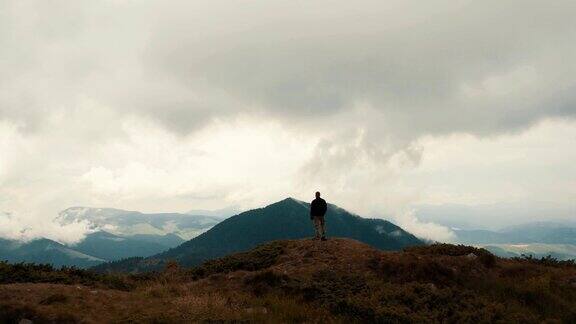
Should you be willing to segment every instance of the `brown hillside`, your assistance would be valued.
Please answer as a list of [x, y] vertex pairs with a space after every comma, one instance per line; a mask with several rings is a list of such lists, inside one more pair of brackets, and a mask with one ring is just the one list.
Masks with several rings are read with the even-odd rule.
[[12, 268], [5, 265], [3, 282], [18, 282], [0, 285], [0, 322], [16, 321], [25, 318], [38, 322], [79, 322], [90, 323], [113, 322], [166, 322], [219, 321], [294, 322], [445, 322], [456, 323], [479, 322], [514, 322], [539, 323], [544, 321], [563, 323], [576, 322], [576, 268], [573, 264], [556, 262], [552, 260], [506, 260], [496, 258], [484, 250], [447, 244], [412, 248], [402, 252], [383, 252], [356, 241], [347, 239], [333, 239], [326, 242], [307, 240], [278, 241], [263, 245], [253, 250], [208, 262], [199, 267], [187, 270], [172, 264], [163, 273], [144, 277], [90, 277], [86, 280], [81, 272], [65, 284], [45, 283], [61, 279], [61, 274], [30, 274], [21, 269], [17, 276], [11, 274]]

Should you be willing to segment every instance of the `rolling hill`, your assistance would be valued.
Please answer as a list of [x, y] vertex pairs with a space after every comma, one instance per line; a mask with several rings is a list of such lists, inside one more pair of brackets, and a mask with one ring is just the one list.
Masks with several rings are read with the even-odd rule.
[[115, 274], [96, 274], [90, 271], [56, 270], [44, 266], [0, 264], [0, 323], [299, 323], [576, 323], [576, 265], [572, 262], [562, 262], [546, 259], [499, 259], [482, 249], [446, 244], [410, 247], [400, 251], [382, 251], [352, 239], [332, 238], [325, 243], [308, 239], [273, 241], [244, 252], [209, 261], [190, 269], [172, 265], [161, 272], [141, 275]]
[[221, 221], [225, 217], [170, 213], [147, 214], [139, 212], [108, 208], [73, 207], [60, 212], [56, 220], [63, 225], [75, 222], [87, 222], [93, 231], [78, 243], [66, 245], [45, 238], [41, 238], [28, 242], [0, 239], [0, 260], [12, 262], [24, 262], [48, 264], [55, 266], [75, 266], [81, 268], [90, 267], [105, 262], [134, 257], [147, 257], [173, 248], [202, 233]]
[[102, 231], [87, 234], [84, 240], [76, 244], [66, 245], [44, 238], [28, 242], [0, 239], [0, 260], [11, 262], [22, 262], [42, 264], [49, 264], [57, 267], [64, 266], [74, 266], [80, 268], [85, 268], [97, 265], [101, 263], [137, 256], [146, 257], [162, 252], [183, 242], [182, 238], [169, 236], [148, 236], [142, 235], [125, 237]]
[[56, 267], [67, 266], [73, 266], [85, 268], [99, 264], [108, 261], [93, 256], [85, 254], [76, 250], [54, 241], [47, 239], [40, 239], [29, 242], [22, 242], [0, 239], [0, 261], [7, 261], [13, 263], [25, 262], [27, 263], [31, 262], [41, 264], [50, 264]]
[[174, 246], [168, 245], [161, 241], [160, 242], [151, 240], [143, 239], [141, 237], [129, 236], [125, 237], [113, 234], [103, 231], [88, 234], [85, 239], [78, 243], [69, 247], [79, 252], [99, 258], [108, 261], [113, 261], [136, 256], [140, 256], [144, 257], [153, 255], [162, 252]]

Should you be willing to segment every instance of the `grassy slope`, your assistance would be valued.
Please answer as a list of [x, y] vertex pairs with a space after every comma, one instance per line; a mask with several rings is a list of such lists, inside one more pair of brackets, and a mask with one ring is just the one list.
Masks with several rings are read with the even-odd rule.
[[18, 276], [8, 276], [14, 269], [0, 267], [0, 278], [12, 277], [11, 283], [0, 286], [0, 322], [26, 317], [37, 321], [72, 322], [82, 320], [86, 322], [184, 322], [206, 320], [241, 320], [275, 322], [460, 322], [516, 322], [537, 323], [545, 320], [568, 323], [576, 321], [576, 269], [575, 265], [546, 262], [497, 259], [485, 251], [463, 246], [443, 245], [411, 248], [404, 252], [382, 252], [350, 239], [334, 239], [327, 242], [307, 240], [276, 241], [259, 247], [251, 251], [208, 262], [197, 268], [183, 269], [173, 264], [160, 274], [143, 277], [101, 277], [82, 272], [64, 284], [42, 278], [58, 276], [48, 271], [43, 275], [32, 276], [21, 268]]

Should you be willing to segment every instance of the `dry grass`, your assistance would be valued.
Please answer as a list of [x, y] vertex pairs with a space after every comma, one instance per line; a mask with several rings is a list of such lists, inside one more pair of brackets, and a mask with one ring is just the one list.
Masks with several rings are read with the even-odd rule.
[[499, 259], [473, 248], [446, 245], [414, 249], [395, 253], [378, 251], [356, 241], [341, 239], [334, 239], [327, 242], [304, 240], [276, 242], [250, 252], [208, 263], [192, 271], [171, 264], [163, 273], [130, 281], [134, 285], [128, 292], [105, 285], [31, 283], [16, 283], [0, 285], [0, 322], [11, 322], [26, 318], [40, 322], [126, 323], [248, 322], [308, 322], [313, 323], [368, 322], [399, 323], [413, 322], [484, 323], [500, 322], [505, 323], [576, 322], [576, 267], [565, 264], [560, 265], [529, 261]]

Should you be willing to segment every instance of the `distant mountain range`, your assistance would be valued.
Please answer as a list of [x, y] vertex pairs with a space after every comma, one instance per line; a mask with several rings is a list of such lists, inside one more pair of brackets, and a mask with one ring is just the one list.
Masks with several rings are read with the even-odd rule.
[[[161, 269], [168, 260], [175, 260], [184, 266], [195, 266], [206, 260], [219, 257], [240, 251], [248, 250], [262, 243], [275, 240], [304, 238], [313, 236], [313, 229], [309, 216], [309, 204], [292, 198], [288, 198], [263, 208], [251, 210], [229, 218], [223, 221], [206, 232], [168, 251], [143, 259], [131, 259], [123, 261], [100, 265], [92, 269], [102, 272], [113, 271], [140, 272]], [[343, 237], [352, 238], [383, 250], [398, 250], [408, 246], [423, 245], [422, 241], [399, 227], [387, 221], [380, 219], [366, 219], [350, 213], [334, 205], [329, 205], [326, 217], [328, 237]]]
[[499, 256], [504, 257], [517, 257], [523, 255], [531, 255], [535, 257], [544, 257], [549, 255], [559, 259], [576, 259], [576, 223], [566, 222], [535, 222], [506, 228], [498, 231], [484, 230], [454, 230], [457, 242], [464, 244], [482, 246]]
[[105, 262], [106, 260], [85, 254], [54, 241], [47, 239], [40, 239], [25, 243], [10, 240], [0, 239], [0, 260], [15, 263], [25, 262], [28, 263], [51, 264], [57, 267], [66, 266], [74, 266], [82, 268], [87, 268]]
[[184, 240], [188, 240], [204, 232], [224, 219], [224, 217], [175, 213], [145, 213], [108, 208], [100, 208], [73, 207], [65, 210], [60, 213], [56, 220], [62, 224], [68, 224], [77, 221], [87, 221], [95, 228], [104, 230], [111, 233], [124, 236], [145, 235], [164, 236], [170, 234], [176, 235]]
[[[57, 219], [62, 225], [78, 221], [87, 221], [94, 231], [82, 241], [73, 245], [66, 245], [44, 238], [28, 242], [22, 242], [0, 239], [0, 260], [15, 262], [49, 263], [55, 266], [74, 266], [85, 268], [101, 265], [100, 270], [143, 271], [160, 268], [167, 260], [174, 259], [186, 266], [196, 265], [206, 260], [249, 249], [261, 243], [273, 240], [312, 237], [313, 230], [308, 214], [309, 204], [289, 198], [263, 208], [248, 211], [226, 219], [227, 214], [235, 208], [229, 208], [214, 212], [212, 216], [170, 213], [147, 214], [138, 212], [107, 208], [72, 207], [61, 212]], [[576, 259], [576, 222], [537, 222], [506, 228], [498, 231], [486, 230], [465, 230], [453, 229], [458, 243], [484, 247], [500, 257], [515, 257], [523, 254], [538, 257], [550, 255], [559, 259]], [[328, 236], [353, 238], [383, 250], [397, 250], [406, 246], [422, 244], [422, 241], [393, 224], [380, 219], [366, 219], [352, 214], [334, 205], [330, 205], [327, 217]]]
[[47, 263], [56, 266], [76, 266], [82, 268], [90, 267], [105, 262], [118, 260], [136, 256], [145, 257], [153, 255], [177, 246], [189, 239], [194, 237], [212, 227], [223, 219], [222, 217], [171, 213], [151, 214], [107, 208], [96, 208], [74, 207], [65, 210], [59, 214], [57, 221], [63, 225], [79, 221], [86, 221], [95, 232], [88, 234], [85, 239], [75, 245], [66, 245], [44, 238], [28, 242], [13, 241], [4, 239], [0, 240], [0, 260], [6, 260], [12, 262]]
[[498, 256], [508, 258], [514, 257], [531, 256], [537, 258], [547, 257], [549, 256], [559, 260], [571, 260], [576, 259], [576, 245], [572, 244], [554, 244], [532, 243], [527, 244], [493, 244], [483, 245], [481, 246]]
[[535, 222], [506, 228], [499, 231], [481, 230], [454, 230], [457, 237], [457, 242], [465, 244], [488, 244], [505, 243], [512, 244], [535, 243], [560, 244], [576, 244], [576, 224], [553, 222]]
[[103, 231], [99, 231], [87, 235], [85, 239], [77, 244], [71, 245], [65, 245], [49, 239], [39, 239], [28, 242], [0, 239], [0, 259], [12, 262], [45, 263], [59, 267], [64, 266], [74, 266], [82, 268], [90, 267], [104, 262], [111, 261], [137, 256], [148, 256], [156, 254], [178, 245], [185, 241], [177, 236], [169, 234], [165, 236], [152, 236], [138, 235], [130, 237], [119, 236]]

